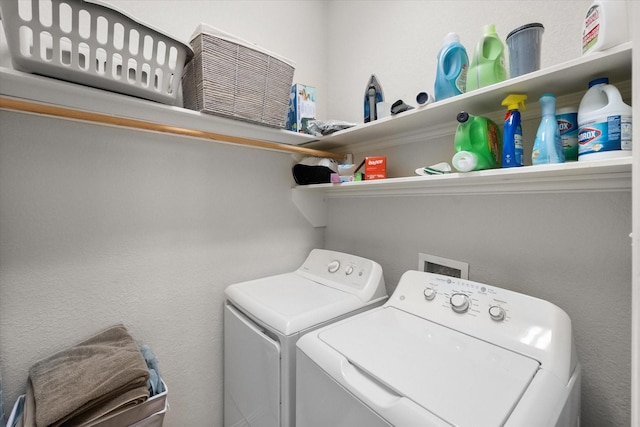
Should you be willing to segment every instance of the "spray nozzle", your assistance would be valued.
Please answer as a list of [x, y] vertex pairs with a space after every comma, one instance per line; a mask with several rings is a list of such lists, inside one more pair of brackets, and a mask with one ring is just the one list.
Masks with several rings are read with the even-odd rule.
[[524, 94], [510, 94], [502, 101], [501, 105], [506, 106], [509, 111], [521, 109], [522, 111], [526, 110], [524, 102], [528, 97]]

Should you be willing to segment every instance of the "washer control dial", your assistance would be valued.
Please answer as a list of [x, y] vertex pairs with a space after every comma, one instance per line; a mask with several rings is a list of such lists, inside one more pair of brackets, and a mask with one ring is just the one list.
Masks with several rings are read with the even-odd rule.
[[340, 263], [338, 260], [334, 260], [328, 263], [328, 270], [330, 273], [334, 273], [338, 271], [340, 267]]
[[346, 267], [345, 274], [346, 275], [350, 275], [354, 272], [354, 268], [351, 264], [350, 266]]
[[506, 315], [505, 311], [502, 307], [498, 306], [491, 306], [489, 309], [489, 314], [492, 320], [498, 321], [502, 321], [504, 320]]
[[426, 300], [430, 301], [434, 299], [437, 293], [436, 290], [430, 287], [427, 287], [424, 291], [424, 296]]
[[467, 312], [470, 306], [470, 300], [468, 296], [462, 293], [454, 293], [450, 298], [451, 307], [455, 312], [459, 313], [463, 313]]

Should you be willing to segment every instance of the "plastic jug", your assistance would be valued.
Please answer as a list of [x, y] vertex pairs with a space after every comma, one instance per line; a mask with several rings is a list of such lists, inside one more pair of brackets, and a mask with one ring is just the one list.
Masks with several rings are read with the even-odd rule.
[[601, 78], [589, 82], [589, 88], [581, 100], [578, 111], [578, 161], [629, 156], [632, 149], [632, 108], [623, 102], [619, 91], [615, 86], [608, 84], [608, 78]]
[[465, 172], [476, 170], [490, 169], [498, 167], [500, 163], [502, 141], [500, 131], [496, 123], [487, 118], [479, 116], [473, 116], [463, 111], [457, 115], [458, 126], [455, 135], [454, 146], [456, 153], [453, 157], [452, 164], [458, 171]]
[[587, 12], [582, 27], [582, 50], [583, 54], [594, 52], [602, 51], [630, 40], [629, 26], [627, 8], [627, 2], [618, 0], [597, 0], [592, 3]]
[[483, 36], [476, 46], [467, 77], [467, 92], [496, 83], [506, 80], [507, 72], [505, 66], [504, 45], [498, 36], [496, 32], [494, 24], [490, 24], [483, 27]]
[[443, 40], [443, 45], [438, 55], [438, 61], [434, 89], [435, 101], [441, 100], [464, 93], [466, 89], [467, 74], [469, 66], [468, 56], [465, 48], [460, 42], [459, 36], [455, 33], [448, 33]]

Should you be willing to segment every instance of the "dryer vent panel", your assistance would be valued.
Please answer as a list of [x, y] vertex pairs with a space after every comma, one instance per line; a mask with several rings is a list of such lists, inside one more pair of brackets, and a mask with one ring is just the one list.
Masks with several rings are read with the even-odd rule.
[[460, 278], [468, 280], [469, 264], [461, 261], [453, 260], [423, 253], [419, 253], [419, 263], [418, 270], [420, 271]]

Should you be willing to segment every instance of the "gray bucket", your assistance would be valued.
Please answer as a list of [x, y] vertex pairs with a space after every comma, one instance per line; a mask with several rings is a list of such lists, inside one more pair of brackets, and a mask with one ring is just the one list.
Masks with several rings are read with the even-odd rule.
[[545, 27], [539, 23], [531, 23], [517, 28], [508, 34], [506, 41], [509, 51], [509, 69], [511, 78], [517, 77], [540, 69], [541, 46], [542, 36]]

